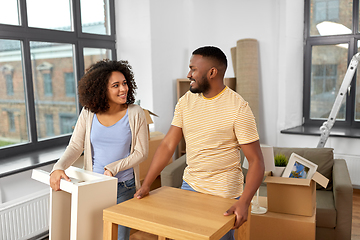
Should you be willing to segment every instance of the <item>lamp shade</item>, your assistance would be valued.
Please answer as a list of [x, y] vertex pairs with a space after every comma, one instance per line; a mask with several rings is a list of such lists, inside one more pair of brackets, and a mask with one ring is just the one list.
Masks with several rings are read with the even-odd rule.
[[[264, 161], [265, 168], [265, 172], [274, 171], [275, 169], [273, 147], [271, 146], [261, 144], [260, 146]], [[267, 212], [267, 209], [259, 205], [259, 189], [258, 187], [256, 194], [256, 201], [252, 201], [251, 212], [253, 214], [263, 214]], [[249, 168], [249, 164], [247, 159], [245, 156], [244, 160], [243, 167], [247, 169]]]
[[[268, 145], [264, 145], [262, 144], [260, 145], [263, 156], [265, 168], [265, 171], [274, 171], [275, 169], [274, 156], [273, 147]], [[243, 166], [246, 170], [247, 169], [249, 168], [249, 164], [247, 159], [245, 156]]]

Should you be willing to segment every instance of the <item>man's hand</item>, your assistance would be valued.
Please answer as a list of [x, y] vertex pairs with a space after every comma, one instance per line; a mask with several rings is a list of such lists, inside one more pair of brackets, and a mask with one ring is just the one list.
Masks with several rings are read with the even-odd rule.
[[144, 185], [142, 185], [140, 189], [134, 194], [134, 198], [136, 198], [140, 199], [148, 195], [150, 190], [150, 188]]
[[63, 170], [55, 170], [55, 171], [51, 173], [50, 178], [50, 186], [53, 190], [57, 191], [60, 190], [60, 181], [61, 179], [65, 179], [65, 180], [70, 182], [70, 180], [68, 176], [67, 176]]
[[247, 144], [242, 144], [241, 148], [249, 163], [249, 168], [246, 177], [246, 186], [239, 200], [229, 209], [227, 211], [224, 215], [228, 215], [235, 214], [236, 218], [233, 230], [239, 227], [247, 220], [248, 216], [248, 208], [254, 195], [259, 187], [263, 179], [264, 173], [264, 162], [261, 150], [259, 141], [258, 140], [254, 142]]
[[237, 201], [234, 205], [227, 210], [224, 214], [226, 216], [233, 214], [237, 215], [236, 216], [234, 227], [231, 229], [236, 229], [240, 227], [243, 223], [247, 221], [248, 215], [248, 206], [239, 201]]

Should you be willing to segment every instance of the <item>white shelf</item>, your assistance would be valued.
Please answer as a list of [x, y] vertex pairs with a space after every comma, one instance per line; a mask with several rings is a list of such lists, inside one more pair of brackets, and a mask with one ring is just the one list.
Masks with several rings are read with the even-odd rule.
[[[71, 183], [63, 179], [60, 182], [60, 191], [55, 191], [50, 188], [50, 228], [49, 230], [50, 240], [80, 240], [84, 239], [91, 240], [95, 240], [102, 239], [103, 227], [103, 222], [102, 217], [103, 209], [116, 205], [117, 193], [117, 178], [107, 176], [89, 171], [84, 170], [76, 167], [70, 166], [65, 172], [71, 180]], [[32, 178], [48, 185], [49, 185], [50, 174], [46, 171], [34, 169], [32, 173]]]

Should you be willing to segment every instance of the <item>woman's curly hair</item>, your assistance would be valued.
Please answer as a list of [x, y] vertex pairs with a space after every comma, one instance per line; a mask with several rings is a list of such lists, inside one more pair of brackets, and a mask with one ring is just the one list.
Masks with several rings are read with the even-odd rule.
[[121, 72], [124, 76], [127, 82], [128, 88], [127, 99], [126, 104], [130, 104], [134, 103], [135, 99], [135, 91], [137, 88], [132, 70], [132, 68], [127, 61], [113, 61], [107, 59], [99, 61], [89, 67], [84, 75], [79, 82], [78, 85], [79, 100], [81, 105], [85, 108], [95, 113], [104, 112], [108, 110], [110, 106], [109, 106], [107, 94], [108, 88], [108, 82], [112, 72], [116, 71]]

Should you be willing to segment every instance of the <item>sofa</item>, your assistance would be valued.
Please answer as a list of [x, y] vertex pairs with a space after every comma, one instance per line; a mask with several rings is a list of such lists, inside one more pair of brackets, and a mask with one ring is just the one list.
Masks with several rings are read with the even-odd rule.
[[[316, 240], [351, 240], [352, 216], [352, 198], [353, 190], [349, 174], [346, 163], [344, 159], [333, 159], [333, 148], [286, 148], [274, 147], [274, 157], [278, 154], [283, 154], [289, 158], [293, 152], [313, 162], [318, 165], [317, 171], [329, 179], [329, 183], [326, 189], [317, 184], [316, 189]], [[161, 173], [161, 186], [181, 187], [183, 172], [186, 166], [186, 153], [163, 169]], [[266, 184], [262, 183], [260, 187], [260, 196], [267, 196]], [[243, 169], [244, 179], [246, 179], [247, 169]], [[241, 154], [241, 165], [244, 158], [243, 154]], [[246, 188], [246, 181], [243, 186]]]

